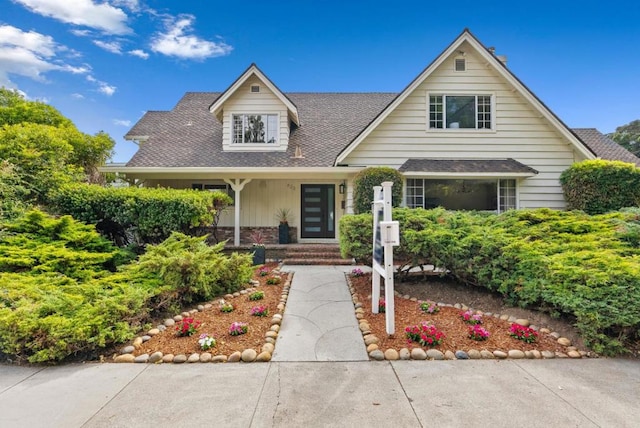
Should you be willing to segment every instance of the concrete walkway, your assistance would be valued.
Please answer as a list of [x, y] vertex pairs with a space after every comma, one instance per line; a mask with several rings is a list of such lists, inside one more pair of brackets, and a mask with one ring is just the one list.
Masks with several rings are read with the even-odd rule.
[[285, 266], [282, 271], [295, 271], [273, 357], [273, 361], [297, 361], [367, 361], [368, 357], [358, 325], [350, 293], [346, 284], [345, 273], [352, 270], [353, 266]]
[[288, 269], [296, 271], [273, 361], [268, 363], [188, 364], [78, 364], [55, 367], [24, 367], [0, 365], [0, 428], [27, 427], [140, 427], [210, 426], [231, 427], [375, 427], [478, 426], [507, 427], [520, 426], [637, 427], [640, 420], [640, 361], [620, 359], [496, 360], [440, 361], [368, 361], [343, 274], [349, 268], [292, 266]]

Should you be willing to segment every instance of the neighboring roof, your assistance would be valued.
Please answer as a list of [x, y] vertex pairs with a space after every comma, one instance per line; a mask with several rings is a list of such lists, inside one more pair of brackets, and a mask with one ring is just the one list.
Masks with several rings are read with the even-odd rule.
[[607, 137], [594, 128], [574, 128], [573, 131], [599, 158], [607, 160], [619, 160], [636, 164], [636, 165], [640, 166], [640, 159], [620, 145]]
[[399, 172], [428, 173], [475, 174], [520, 175], [536, 175], [538, 171], [511, 158], [507, 159], [423, 159], [413, 158], [408, 160], [399, 168]]
[[210, 112], [220, 119], [224, 104], [251, 76], [255, 76], [266, 85], [275, 96], [287, 107], [289, 115], [294, 123], [299, 126], [300, 123], [298, 111], [296, 105], [259, 69], [255, 63], [252, 63], [244, 73], [226, 90], [216, 99], [212, 103], [209, 107]]
[[[264, 167], [333, 167], [337, 154], [398, 94], [392, 93], [288, 93], [287, 97], [296, 105], [304, 126], [292, 127], [287, 152], [224, 152], [222, 145], [222, 124], [209, 111], [208, 106], [221, 94], [213, 92], [191, 92], [186, 94], [170, 112], [147, 112], [125, 137], [130, 139], [134, 136], [149, 136], [147, 140], [142, 140], [138, 151], [128, 163], [127, 167]], [[304, 158], [294, 158], [295, 150], [299, 146]]]
[[336, 159], [336, 165], [340, 164], [362, 141], [412, 93], [448, 58], [455, 53], [465, 41], [475, 48], [476, 52], [486, 60], [488, 64], [492, 64], [497, 72], [504, 78], [535, 108], [580, 152], [589, 160], [595, 156], [548, 107], [527, 87], [487, 48], [466, 28], [462, 33], [430, 64], [377, 116], [358, 135], [350, 144], [343, 149]]

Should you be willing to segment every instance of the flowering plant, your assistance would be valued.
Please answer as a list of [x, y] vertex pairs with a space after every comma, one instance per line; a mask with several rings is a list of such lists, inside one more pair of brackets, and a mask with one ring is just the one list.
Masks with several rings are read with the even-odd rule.
[[216, 346], [217, 342], [215, 338], [205, 333], [206, 334], [201, 334], [199, 339], [198, 342], [202, 350], [208, 350]]
[[482, 341], [487, 339], [490, 335], [490, 333], [485, 329], [478, 324], [474, 324], [476, 325], [469, 326], [469, 338], [478, 341]]
[[223, 301], [221, 301], [220, 307], [220, 311], [223, 312], [228, 313], [233, 311], [234, 309], [233, 305], [230, 303]]
[[238, 322], [233, 322], [230, 327], [229, 330], [229, 334], [233, 336], [236, 336], [241, 335], [247, 333], [248, 329], [248, 325], [246, 323]]
[[472, 310], [467, 310], [467, 311], [460, 313], [460, 315], [464, 322], [468, 324], [474, 325], [482, 323], [482, 319], [481, 315], [477, 314], [473, 314]]
[[359, 277], [364, 276], [364, 273], [360, 268], [356, 268], [352, 270], [351, 274], [355, 277]]
[[260, 268], [258, 272], [259, 276], [264, 277], [262, 276], [266, 276], [270, 273], [270, 269], [268, 267], [264, 266]]
[[194, 334], [199, 326], [201, 325], [201, 321], [196, 321], [192, 318], [185, 318], [181, 321], [180, 321], [176, 327], [177, 335], [180, 336], [190, 336]]
[[276, 285], [280, 284], [281, 280], [281, 277], [279, 276], [272, 276], [268, 278], [267, 277], [266, 284], [271, 285]]
[[445, 335], [433, 325], [423, 321], [419, 325], [409, 326], [405, 328], [405, 336], [412, 341], [416, 342], [423, 346], [436, 346], [442, 343], [445, 337]]
[[255, 291], [249, 295], [249, 300], [254, 301], [260, 300], [264, 298], [265, 295], [263, 291]]
[[256, 316], [263, 317], [268, 315], [268, 310], [266, 306], [257, 306], [252, 308], [250, 312], [252, 316]]
[[379, 313], [385, 313], [386, 311], [386, 303], [384, 299], [381, 299], [380, 298], [378, 307]]
[[523, 341], [527, 343], [532, 343], [536, 341], [538, 336], [538, 332], [528, 327], [523, 326], [519, 324], [513, 323], [510, 328], [510, 336]]
[[425, 313], [429, 314], [433, 314], [437, 313], [441, 310], [440, 309], [436, 304], [436, 303], [431, 301], [427, 301], [420, 304], [420, 309]]

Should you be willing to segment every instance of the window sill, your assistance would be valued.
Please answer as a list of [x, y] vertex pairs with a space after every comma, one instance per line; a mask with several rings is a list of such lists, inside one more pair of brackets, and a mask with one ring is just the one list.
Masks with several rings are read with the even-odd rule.
[[228, 152], [285, 152], [287, 149], [287, 145], [276, 144], [258, 143], [243, 143], [239, 144], [227, 144], [223, 145], [223, 151]]

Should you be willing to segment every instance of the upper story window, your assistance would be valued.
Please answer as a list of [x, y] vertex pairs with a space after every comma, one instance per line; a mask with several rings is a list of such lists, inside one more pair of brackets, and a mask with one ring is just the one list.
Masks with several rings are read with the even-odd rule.
[[279, 131], [277, 114], [233, 114], [233, 144], [254, 143], [259, 143], [274, 144], [278, 142], [278, 135]]
[[429, 129], [436, 129], [449, 128], [456, 129], [492, 129], [491, 99], [491, 95], [429, 95]]

